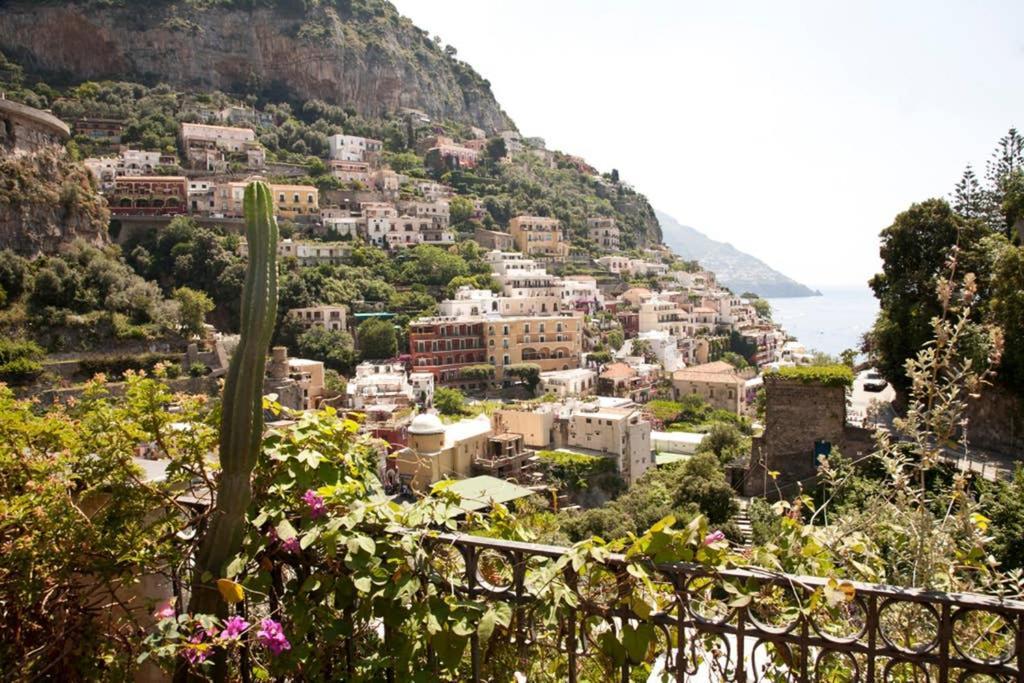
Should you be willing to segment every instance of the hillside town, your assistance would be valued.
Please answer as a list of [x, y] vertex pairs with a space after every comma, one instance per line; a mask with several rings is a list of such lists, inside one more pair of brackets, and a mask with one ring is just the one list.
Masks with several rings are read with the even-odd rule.
[[14, 681], [469, 681], [1024, 680], [1024, 470], [1021, 466], [1024, 364], [1024, 137], [1009, 129], [980, 177], [969, 167], [951, 196], [914, 203], [880, 232], [871, 329], [851, 327], [830, 347], [802, 331], [773, 292], [811, 290], [769, 269], [749, 278], [735, 248], [706, 238], [704, 252], [667, 244], [664, 216], [615, 167], [604, 171], [517, 128], [480, 73], [385, 0], [305, 0], [300, 3], [170, 0], [148, 9], [144, 22], [127, 0], [9, 0], [0, 14], [0, 634], [0, 671]]

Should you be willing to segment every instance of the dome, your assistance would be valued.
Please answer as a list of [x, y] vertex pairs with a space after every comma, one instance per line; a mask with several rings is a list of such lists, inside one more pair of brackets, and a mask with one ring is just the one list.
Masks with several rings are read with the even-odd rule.
[[409, 434], [420, 435], [443, 434], [445, 430], [441, 421], [437, 415], [427, 413], [423, 413], [415, 417], [412, 421], [408, 429]]

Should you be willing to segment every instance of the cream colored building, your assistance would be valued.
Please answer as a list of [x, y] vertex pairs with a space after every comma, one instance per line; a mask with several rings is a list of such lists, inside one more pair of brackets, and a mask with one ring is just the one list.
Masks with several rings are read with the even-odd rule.
[[537, 364], [543, 371], [566, 370], [579, 367], [580, 355], [582, 350], [581, 331], [583, 320], [583, 314], [553, 316], [529, 316], [500, 318], [488, 320], [484, 326], [485, 347], [489, 363], [496, 367], [496, 379], [502, 379], [504, 367], [521, 363]]
[[288, 362], [289, 376], [296, 381], [302, 393], [303, 409], [308, 410], [315, 410], [318, 406], [324, 392], [324, 364], [319, 361], [289, 357]]
[[542, 409], [532, 410], [499, 410], [494, 412], [492, 418], [494, 429], [497, 433], [512, 433], [522, 435], [526, 446], [531, 448], [548, 449], [556, 439], [555, 425], [557, 416], [555, 410], [551, 408], [546, 410]]
[[639, 333], [658, 331], [667, 333], [679, 339], [690, 335], [693, 327], [692, 314], [677, 302], [655, 297], [639, 305]]
[[587, 223], [588, 237], [599, 246], [605, 249], [616, 251], [620, 248], [620, 231], [616, 224], [615, 219], [611, 217], [597, 216], [588, 218]]
[[568, 369], [540, 373], [540, 394], [553, 394], [559, 397], [578, 396], [594, 393], [597, 382], [597, 373], [593, 370], [584, 368]]
[[415, 491], [425, 491], [433, 484], [446, 478], [461, 479], [472, 475], [473, 460], [486, 454], [492, 431], [490, 419], [484, 415], [446, 425], [434, 414], [423, 413], [414, 418], [408, 428], [408, 449], [398, 452], [396, 457], [399, 475]]
[[637, 408], [604, 408], [587, 406], [573, 413], [569, 419], [568, 444], [570, 448], [575, 447], [610, 455], [616, 458], [620, 474], [628, 485], [636, 481], [653, 465], [653, 456], [651, 448], [651, 425]]
[[[304, 185], [270, 184], [275, 213], [282, 218], [295, 218], [301, 216], [310, 216], [315, 217], [319, 215], [319, 191], [315, 186]], [[258, 177], [245, 180], [217, 184], [214, 195], [215, 212], [231, 217], [239, 217], [244, 215], [244, 195], [246, 186]]]
[[317, 326], [336, 331], [346, 331], [346, 316], [347, 310], [345, 306], [337, 305], [322, 305], [310, 307], [289, 309], [288, 316], [292, 319], [297, 321], [307, 329]]
[[743, 390], [745, 379], [739, 375], [731, 364], [723, 361], [716, 361], [676, 371], [672, 376], [673, 394], [676, 401], [685, 396], [697, 396], [708, 402], [713, 408], [727, 410], [735, 414], [741, 413]]
[[554, 218], [531, 216], [516, 216], [509, 222], [509, 232], [513, 237], [519, 250], [527, 256], [540, 256], [558, 258], [566, 258], [569, 253], [569, 244], [566, 240], [560, 221]]

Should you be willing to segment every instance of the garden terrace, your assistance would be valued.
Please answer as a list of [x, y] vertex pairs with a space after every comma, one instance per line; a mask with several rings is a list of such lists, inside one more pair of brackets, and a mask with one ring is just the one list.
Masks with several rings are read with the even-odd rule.
[[[591, 681], [596, 658], [608, 658], [603, 632], [631, 630], [614, 665], [624, 683], [631, 680], [631, 669], [654, 651], [655, 672], [666, 671], [677, 681], [727, 680], [732, 681], [792, 680], [797, 681], [1023, 681], [1024, 635], [1024, 602], [977, 594], [956, 594], [773, 573], [758, 569], [719, 570], [691, 564], [646, 565], [646, 569], [657, 591], [657, 611], [621, 607], [633, 591], [644, 589], [626, 565], [635, 561], [614, 553], [604, 558], [599, 569], [578, 575], [567, 562], [562, 571], [578, 602], [578, 607], [561, 613], [554, 631], [546, 634], [531, 608], [544, 569], [568, 555], [567, 548], [445, 533], [431, 540], [436, 574], [433, 578], [467, 597], [506, 603], [514, 610], [507, 643], [521, 662], [551, 654], [540, 652], [539, 643], [555, 643], [565, 665], [566, 681]], [[491, 658], [474, 635], [470, 642], [471, 681], [491, 680]]]

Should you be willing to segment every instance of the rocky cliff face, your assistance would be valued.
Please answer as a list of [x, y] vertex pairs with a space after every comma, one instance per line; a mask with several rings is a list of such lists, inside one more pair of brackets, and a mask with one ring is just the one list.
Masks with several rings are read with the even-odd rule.
[[52, 80], [118, 79], [168, 83], [184, 88], [262, 94], [277, 100], [318, 98], [372, 116], [394, 113], [405, 107], [419, 109], [432, 116], [462, 121], [493, 131], [510, 128], [511, 122], [494, 99], [489, 83], [464, 63], [449, 55], [384, 0], [282, 0], [275, 2], [170, 0], [142, 3], [125, 0], [52, 0], [0, 0], [0, 50], [23, 64], [27, 72]]
[[81, 164], [71, 161], [62, 150], [54, 149], [29, 155], [0, 157], [0, 249], [9, 248], [19, 253], [30, 256], [57, 251], [62, 244], [78, 239], [97, 245], [105, 244], [109, 214], [104, 201], [93, 188], [88, 173]]

